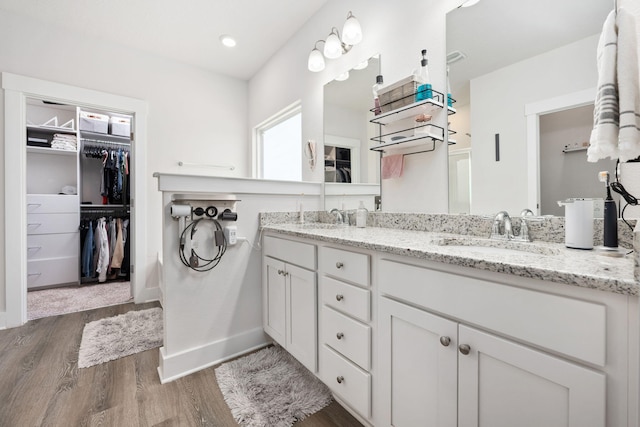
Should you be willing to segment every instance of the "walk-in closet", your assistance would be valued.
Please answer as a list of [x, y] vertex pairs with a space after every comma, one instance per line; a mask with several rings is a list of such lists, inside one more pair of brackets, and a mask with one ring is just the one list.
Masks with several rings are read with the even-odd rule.
[[[131, 160], [133, 139], [131, 128], [134, 116], [29, 98], [26, 105], [27, 141], [27, 286], [29, 293], [43, 289], [81, 287], [97, 285], [106, 286], [115, 282], [126, 282], [130, 280], [132, 225], [130, 215], [130, 189], [132, 185], [132, 164]], [[130, 289], [126, 288], [125, 300], [130, 298]], [[99, 292], [104, 294], [105, 288], [100, 287]]]

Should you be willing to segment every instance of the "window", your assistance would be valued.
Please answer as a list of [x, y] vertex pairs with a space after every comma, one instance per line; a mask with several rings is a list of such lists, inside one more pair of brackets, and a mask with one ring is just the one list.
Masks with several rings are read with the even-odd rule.
[[260, 125], [256, 127], [256, 167], [255, 176], [259, 178], [268, 179], [302, 181], [302, 150], [301, 107], [299, 101]]

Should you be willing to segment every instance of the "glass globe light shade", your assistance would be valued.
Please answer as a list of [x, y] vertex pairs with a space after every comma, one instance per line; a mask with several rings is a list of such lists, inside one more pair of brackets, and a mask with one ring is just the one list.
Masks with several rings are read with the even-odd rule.
[[341, 42], [336, 33], [332, 31], [326, 40], [324, 47], [324, 56], [331, 59], [339, 58], [342, 54], [342, 46]]
[[342, 36], [342, 40], [345, 44], [350, 45], [356, 45], [362, 41], [362, 32], [361, 27], [358, 21], [353, 14], [349, 12], [348, 16], [343, 28]]
[[309, 54], [308, 63], [308, 69], [313, 72], [317, 72], [322, 71], [325, 67], [325, 63], [324, 58], [321, 52], [315, 47]]

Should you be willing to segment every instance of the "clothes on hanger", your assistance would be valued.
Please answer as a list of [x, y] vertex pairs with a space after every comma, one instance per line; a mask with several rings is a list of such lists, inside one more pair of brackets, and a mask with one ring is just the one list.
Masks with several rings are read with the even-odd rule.
[[115, 217], [100, 216], [97, 220], [93, 215], [84, 215], [81, 220], [80, 228], [82, 253], [82, 276], [85, 282], [93, 281], [104, 282], [108, 280], [129, 278], [129, 261], [130, 253], [128, 236], [130, 220], [127, 216]]

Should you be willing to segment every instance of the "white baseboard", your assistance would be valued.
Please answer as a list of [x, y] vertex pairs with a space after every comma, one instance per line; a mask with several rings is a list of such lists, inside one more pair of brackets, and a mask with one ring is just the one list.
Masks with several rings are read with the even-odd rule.
[[165, 351], [165, 347], [160, 347], [160, 365], [157, 370], [162, 384], [166, 383], [222, 362], [261, 347], [268, 345], [271, 341], [260, 327], [224, 339], [178, 353], [171, 355], [167, 355]]
[[140, 290], [135, 290], [134, 301], [137, 304], [154, 301], [157, 301], [161, 299], [160, 287], [146, 288], [146, 287]]

